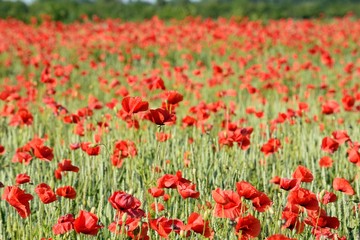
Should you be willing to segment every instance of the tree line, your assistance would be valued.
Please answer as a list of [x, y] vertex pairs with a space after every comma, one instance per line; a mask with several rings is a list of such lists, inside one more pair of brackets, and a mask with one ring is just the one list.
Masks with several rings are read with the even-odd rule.
[[16, 18], [25, 21], [29, 21], [33, 17], [41, 19], [42, 16], [49, 15], [54, 21], [71, 22], [81, 19], [85, 16], [91, 18], [94, 16], [101, 18], [119, 18], [125, 20], [138, 21], [156, 16], [162, 19], [181, 19], [187, 16], [199, 16], [205, 18], [213, 18], [239, 16], [239, 17], [246, 16], [252, 19], [269, 19], [292, 18], [313, 18], [321, 16], [332, 17], [343, 16], [351, 11], [356, 17], [360, 15], [360, 0], [200, 0], [196, 1], [184, 0], [157, 0], [152, 3], [147, 1], [129, 0], [125, 1], [117, 0], [36, 0], [28, 4], [21, 1], [8, 1], [0, 0], [0, 18]]

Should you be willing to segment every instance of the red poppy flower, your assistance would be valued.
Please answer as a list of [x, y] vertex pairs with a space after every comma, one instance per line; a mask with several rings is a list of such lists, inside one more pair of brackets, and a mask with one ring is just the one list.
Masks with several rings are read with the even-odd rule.
[[33, 145], [34, 155], [36, 157], [40, 159], [41, 160], [50, 161], [54, 158], [53, 151], [52, 149], [46, 146]]
[[169, 234], [173, 231], [177, 233], [184, 229], [184, 225], [183, 222], [177, 219], [168, 219], [164, 217], [161, 217], [157, 219], [150, 220], [150, 225], [151, 229], [155, 230], [161, 237], [167, 238]]
[[144, 216], [145, 215], [144, 211], [140, 209], [141, 204], [140, 200], [139, 200], [130, 194], [127, 193], [123, 191], [116, 191], [110, 196], [108, 200], [113, 207], [119, 211], [128, 213], [131, 217], [134, 217], [139, 218]]
[[55, 178], [61, 180], [62, 178], [62, 173], [60, 169], [56, 169], [54, 172], [54, 174]]
[[243, 150], [247, 150], [250, 146], [251, 142], [250, 143], [250, 138], [253, 131], [253, 128], [251, 127], [248, 127], [244, 128], [237, 129], [234, 131], [234, 135], [233, 138], [236, 143], [237, 141], [238, 147], [239, 147]]
[[260, 234], [261, 230], [261, 225], [259, 220], [251, 215], [249, 215], [245, 217], [240, 217], [236, 219], [237, 225], [236, 223], [235, 230], [236, 232], [239, 237], [239, 240], [246, 240], [249, 238], [254, 238], [258, 236]]
[[160, 188], [176, 188], [179, 183], [186, 183], [190, 184], [191, 182], [188, 180], [184, 178], [182, 178], [182, 174], [181, 171], [177, 171], [176, 175], [166, 174], [157, 180], [157, 187]]
[[73, 224], [74, 224], [74, 228], [77, 233], [81, 233], [85, 234], [92, 235], [96, 236], [98, 232], [102, 226], [98, 224], [98, 218], [95, 214], [85, 211], [81, 210], [78, 217], [75, 220]]
[[292, 176], [293, 178], [298, 179], [302, 182], [312, 182], [313, 178], [313, 176], [310, 170], [307, 168], [303, 166], [299, 165], [294, 172]]
[[327, 203], [335, 202], [337, 200], [337, 196], [334, 193], [326, 191], [320, 200], [324, 205], [329, 204]]
[[9, 187], [5, 187], [3, 195], [2, 194], [2, 199], [7, 201], [10, 205], [14, 207], [21, 217], [24, 218], [28, 217], [30, 214], [30, 206], [29, 201], [33, 199], [33, 195], [25, 193], [25, 191], [16, 186], [7, 186]]
[[340, 226], [338, 218], [334, 217], [327, 216], [325, 211], [321, 209], [318, 210], [320, 211], [308, 211], [308, 217], [303, 221], [307, 224], [314, 227], [319, 228], [327, 228], [336, 229]]
[[329, 137], [325, 137], [324, 139], [323, 137], [321, 148], [322, 150], [331, 154], [335, 152], [335, 150], [336, 152], [339, 146], [339, 143], [335, 140]]
[[71, 164], [71, 160], [67, 159], [64, 159], [62, 162], [58, 163], [58, 168], [61, 172], [66, 171], [78, 172], [79, 170], [79, 168]]
[[132, 97], [128, 96], [123, 99], [121, 105], [122, 103], [123, 110], [127, 113], [131, 115], [132, 114], [148, 110], [148, 102], [144, 101], [139, 97]]
[[94, 156], [99, 155], [100, 151], [101, 150], [100, 145], [96, 144], [92, 144], [89, 142], [84, 142], [82, 143], [81, 144], [81, 149], [86, 152], [89, 156]]
[[116, 142], [115, 145], [113, 153], [111, 157], [111, 161], [114, 166], [119, 168], [122, 166], [123, 162], [124, 159], [131, 156], [133, 157], [137, 155], [137, 149], [135, 145], [136, 144], [131, 141], [127, 140], [120, 140]]
[[148, 189], [148, 191], [152, 196], [156, 198], [159, 197], [163, 196], [165, 192], [163, 191], [165, 190], [155, 187]]
[[290, 192], [288, 196], [288, 203], [291, 204], [295, 204], [303, 207], [309, 210], [317, 210], [319, 207], [319, 205], [315, 194], [308, 190], [303, 188], [300, 188], [296, 190]]
[[30, 182], [30, 176], [29, 176], [25, 173], [23, 174], [18, 174], [16, 177], [16, 183], [20, 185], [21, 184], [27, 183]]
[[29, 165], [31, 160], [33, 159], [33, 158], [30, 153], [21, 151], [17, 151], [14, 156], [13, 155], [12, 162], [16, 163], [14, 162], [24, 163], [25, 165]]
[[280, 184], [281, 178], [278, 176], [273, 177], [270, 181], [270, 182], [275, 184], [278, 185]]
[[185, 231], [189, 231], [190, 230], [194, 231], [194, 232], [202, 235], [207, 238], [208, 238], [212, 237], [214, 233], [210, 227], [210, 224], [208, 220], [204, 221], [204, 220], [200, 214], [193, 212], [188, 218], [188, 222], [186, 226], [185, 227]]
[[272, 205], [272, 201], [271, 200], [265, 193], [261, 193], [260, 195], [252, 199], [252, 203], [254, 208], [259, 212], [264, 212]]
[[212, 191], [212, 196], [216, 203], [214, 211], [214, 214], [216, 217], [234, 219], [242, 214], [246, 209], [246, 207], [242, 204], [240, 196], [237, 193], [230, 190], [221, 190], [220, 188], [216, 188], [218, 189]]
[[344, 143], [350, 141], [351, 143], [351, 140], [347, 133], [347, 131], [343, 130], [337, 130], [339, 131], [334, 131], [332, 134], [333, 137], [340, 145]]
[[281, 148], [281, 144], [279, 140], [277, 139], [271, 138], [271, 139], [261, 147], [261, 153], [262, 151], [265, 155], [266, 156], [270, 155], [278, 151], [279, 148]]
[[69, 124], [75, 123], [74, 124], [80, 123], [80, 119], [81, 120], [79, 116], [75, 114], [70, 114], [63, 117], [63, 122]]
[[167, 91], [163, 93], [163, 99], [164, 97], [166, 101], [169, 105], [170, 104], [174, 105], [182, 101], [183, 99], [183, 95], [182, 95], [176, 91]]
[[1, 145], [0, 146], [0, 155], [3, 155], [5, 152], [5, 147]]
[[359, 153], [360, 146], [358, 145], [354, 145], [356, 146], [351, 147], [347, 150], [347, 154], [348, 160], [352, 163], [358, 165], [356, 166], [360, 166], [360, 151]]
[[326, 156], [322, 157], [319, 161], [319, 163], [320, 167], [325, 167], [327, 168], [332, 166], [333, 162], [333, 161], [330, 157]]
[[162, 108], [158, 108], [156, 109], [150, 109], [150, 112], [146, 114], [145, 118], [149, 120], [157, 125], [170, 125], [174, 124], [176, 120], [176, 116], [175, 115], [168, 112], [168, 110]]
[[23, 108], [19, 108], [18, 112], [14, 115], [13, 116], [10, 121], [9, 125], [11, 126], [26, 125], [31, 125], [33, 122], [33, 116], [27, 109]]
[[285, 222], [283, 225], [283, 228], [286, 228], [291, 230], [295, 229], [297, 233], [302, 233], [304, 230], [305, 225], [304, 222], [300, 221], [299, 218], [299, 213], [301, 212], [300, 208], [295, 205], [291, 205], [291, 204], [286, 207], [285, 208], [282, 213], [282, 219], [286, 221]]
[[64, 234], [67, 232], [72, 231], [70, 230], [74, 229], [74, 225], [73, 224], [75, 220], [72, 214], [67, 214], [63, 216], [62, 216], [58, 219], [57, 224], [55, 224], [52, 228], [53, 232], [55, 235]]
[[48, 204], [57, 200], [56, 196], [51, 187], [44, 183], [40, 183], [42, 184], [37, 185], [35, 189], [36, 194], [38, 195], [40, 199], [44, 204]]
[[188, 127], [196, 125], [197, 121], [196, 119], [190, 116], [185, 116], [182, 120], [182, 126], [184, 127]]
[[343, 104], [344, 109], [347, 111], [351, 111], [353, 108], [355, 104], [356, 100], [353, 96], [347, 95], [345, 95], [341, 100]]
[[338, 103], [334, 100], [330, 100], [326, 102], [322, 105], [322, 113], [328, 115], [339, 112], [340, 111], [340, 107]]
[[200, 194], [199, 192], [195, 191], [196, 185], [194, 184], [187, 183], [183, 183], [179, 182], [181, 183], [177, 184], [177, 189], [179, 193], [183, 199], [190, 198], [199, 198]]
[[336, 191], [340, 191], [348, 195], [354, 195], [355, 193], [354, 189], [352, 187], [348, 181], [346, 179], [342, 178], [335, 178], [333, 182], [333, 187]]
[[74, 199], [76, 198], [76, 192], [74, 188], [70, 186], [63, 186], [65, 187], [61, 187], [56, 190], [56, 194], [59, 196], [61, 196], [65, 198]]
[[254, 186], [249, 183], [245, 181], [241, 181], [236, 183], [237, 193], [238, 193], [240, 197], [244, 197], [246, 199], [250, 199], [250, 200], [255, 198], [261, 195], [261, 192], [257, 190]]
[[296, 190], [300, 187], [300, 183], [301, 183], [300, 179], [293, 179], [281, 178], [279, 184], [281, 189], [283, 189], [287, 191], [291, 191]]

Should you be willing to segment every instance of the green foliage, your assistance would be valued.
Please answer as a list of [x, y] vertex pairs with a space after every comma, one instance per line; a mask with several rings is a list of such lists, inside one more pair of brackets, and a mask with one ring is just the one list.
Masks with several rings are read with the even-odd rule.
[[120, 18], [124, 20], [139, 20], [151, 18], [152, 16], [156, 15], [163, 19], [167, 19], [174, 18], [179, 19], [189, 16], [200, 16], [204, 18], [212, 18], [238, 16], [248, 16], [252, 19], [268, 19], [291, 18], [309, 18], [318, 17], [323, 14], [329, 17], [342, 16], [351, 11], [356, 14], [360, 14], [360, 2], [354, 0], [338, 1], [316, 0], [312, 1], [306, 0], [274, 0], [270, 1], [260, 0], [205, 0], [192, 2], [188, 0], [175, 0], [171, 1], [161, 0], [157, 0], [153, 5], [147, 2], [137, 1], [130, 1], [126, 4], [119, 0], [65, 0], [61, 1], [51, 0], [38, 0], [29, 5], [22, 2], [18, 2], [0, 1], [0, 18], [12, 17], [27, 21], [33, 16], [39, 17], [44, 14], [51, 16], [53, 20], [68, 22], [79, 20], [81, 16], [86, 15], [89, 17], [95, 15], [101, 18]]

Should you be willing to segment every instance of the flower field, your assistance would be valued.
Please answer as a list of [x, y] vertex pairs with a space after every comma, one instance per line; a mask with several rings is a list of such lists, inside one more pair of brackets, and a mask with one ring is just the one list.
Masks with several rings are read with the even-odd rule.
[[266, 239], [270, 240], [303, 239], [360, 239], [360, 20], [347, 16], [336, 19], [250, 21], [246, 19], [232, 19], [204, 20], [193, 18], [165, 22], [156, 18], [136, 23], [117, 20], [84, 19], [67, 25], [45, 19], [41, 24], [34, 22], [28, 24], [15, 20], [0, 20], [0, 239], [163, 239]]

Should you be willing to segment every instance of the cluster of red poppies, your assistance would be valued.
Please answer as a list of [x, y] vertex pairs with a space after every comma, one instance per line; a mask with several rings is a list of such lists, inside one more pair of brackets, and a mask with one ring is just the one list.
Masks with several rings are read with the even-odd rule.
[[[153, 236], [215, 238], [225, 232], [221, 228], [228, 223], [229, 234], [239, 239], [264, 238], [271, 240], [290, 240], [289, 235], [302, 234], [319, 239], [346, 239], [345, 233], [350, 232], [344, 224], [353, 221], [335, 213], [354, 210], [355, 217], [359, 215], [358, 193], [359, 187], [360, 143], [352, 140], [348, 134], [356, 135], [360, 109], [360, 62], [357, 58], [359, 37], [360, 21], [345, 17], [330, 22], [281, 20], [265, 23], [247, 20], [205, 20], [191, 18], [166, 24], [157, 18], [139, 23], [123, 23], [117, 20], [84, 21], [67, 25], [46, 20], [37, 26], [9, 19], [0, 21], [0, 109], [1, 125], [11, 141], [0, 140], [0, 186], [3, 192], [1, 206], [9, 206], [25, 219], [35, 212], [31, 204], [37, 196], [40, 204], [72, 203], [72, 209], [54, 216], [52, 227], [53, 234], [61, 235], [73, 232], [91, 235], [111, 234], [128, 236], [133, 239], [149, 239]], [[96, 214], [96, 209], [81, 210], [89, 206], [78, 206], [80, 195], [88, 203], [87, 182], [78, 184], [93, 163], [99, 166], [99, 180], [107, 174], [115, 176], [119, 172], [132, 176], [132, 182], [139, 170], [150, 179], [141, 179], [133, 193], [126, 189], [114, 191], [104, 187], [100, 202], [108, 197], [108, 206], [114, 216], [112, 220]], [[268, 182], [268, 174], [258, 181], [246, 182], [254, 173], [275, 171], [281, 176], [286, 169], [283, 158], [303, 156], [300, 164], [289, 178], [276, 176]], [[214, 177], [209, 170], [206, 185], [197, 175], [191, 180], [184, 178], [192, 168], [196, 174], [214, 166]], [[245, 169], [240, 179], [232, 176], [239, 166], [249, 166], [259, 160], [260, 164]], [[51, 170], [38, 173], [35, 177], [32, 167], [39, 162]], [[183, 210], [183, 215], [171, 215], [172, 204], [176, 204], [176, 213]], [[264, 219], [269, 220], [275, 228], [267, 231]], [[217, 173], [229, 175], [222, 185]], [[131, 178], [127, 176], [118, 181], [127, 186]], [[72, 175], [75, 182], [59, 184]], [[16, 178], [6, 176], [9, 165]], [[294, 159], [285, 159], [295, 168], [298, 164]], [[269, 188], [273, 188], [283, 199], [278, 198]], [[236, 190], [217, 187], [235, 186]], [[4, 218], [14, 219], [14, 215], [10, 214]], [[222, 161], [228, 161], [229, 166], [223, 166]], [[25, 228], [33, 226], [24, 221]], [[183, 162], [171, 158], [179, 158], [184, 157]]]

